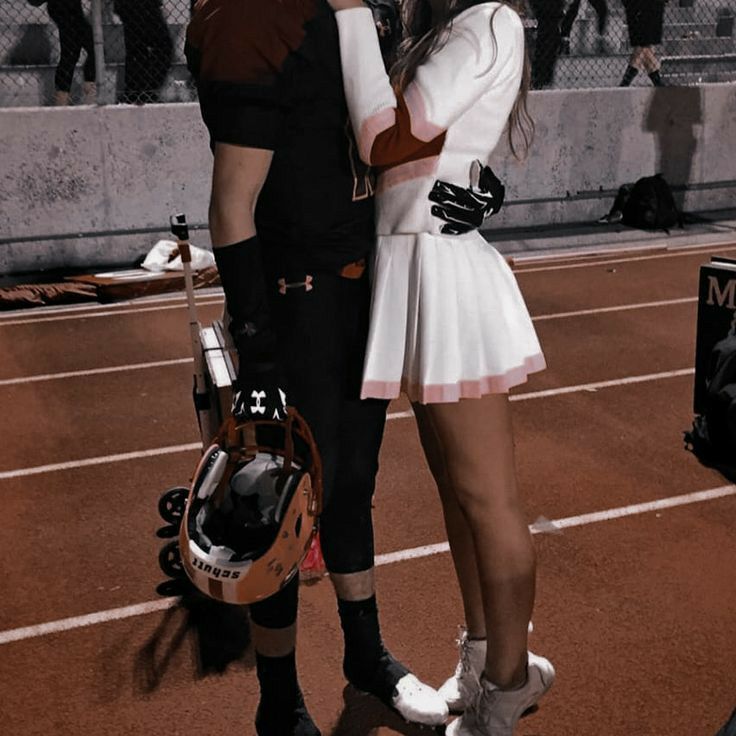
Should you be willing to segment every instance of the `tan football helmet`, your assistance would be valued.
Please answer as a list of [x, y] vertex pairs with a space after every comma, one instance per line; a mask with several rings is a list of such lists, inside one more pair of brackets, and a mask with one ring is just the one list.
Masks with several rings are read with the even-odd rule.
[[322, 502], [322, 475], [319, 454], [309, 427], [297, 411], [289, 406], [286, 421], [255, 420], [240, 423], [232, 417], [224, 424], [214, 442], [203, 455], [194, 474], [179, 532], [179, 545], [182, 565], [188, 577], [201, 592], [220, 601], [236, 604], [249, 604], [272, 596], [296, 574], [315, 534]]

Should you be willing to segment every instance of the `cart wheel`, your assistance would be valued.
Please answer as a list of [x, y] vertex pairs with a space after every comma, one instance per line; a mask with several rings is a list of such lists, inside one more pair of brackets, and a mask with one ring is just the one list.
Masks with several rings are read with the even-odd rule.
[[163, 520], [178, 527], [183, 516], [184, 510], [189, 493], [189, 489], [185, 487], [175, 487], [163, 493], [158, 502], [158, 511]]
[[184, 577], [185, 573], [182, 564], [178, 540], [172, 540], [165, 545], [161, 550], [159, 554], [159, 564], [162, 571], [168, 576], [175, 579], [180, 579]]

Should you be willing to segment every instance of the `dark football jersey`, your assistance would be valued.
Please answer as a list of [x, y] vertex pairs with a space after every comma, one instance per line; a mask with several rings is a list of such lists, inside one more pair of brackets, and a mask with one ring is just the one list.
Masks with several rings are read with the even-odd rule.
[[374, 241], [373, 179], [370, 170], [360, 161], [348, 118], [341, 73], [338, 35], [334, 15], [325, 0], [199, 0], [187, 31], [186, 51], [189, 67], [197, 81], [202, 117], [209, 130], [211, 141], [274, 150], [271, 168], [257, 203], [256, 224], [266, 258], [284, 268], [333, 270], [366, 256]]

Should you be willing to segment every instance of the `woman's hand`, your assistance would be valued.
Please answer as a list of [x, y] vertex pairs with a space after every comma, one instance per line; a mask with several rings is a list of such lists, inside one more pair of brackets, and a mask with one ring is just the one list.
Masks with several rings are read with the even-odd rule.
[[338, 12], [337, 11], [355, 8], [365, 7], [362, 0], [327, 0], [327, 1], [334, 11]]

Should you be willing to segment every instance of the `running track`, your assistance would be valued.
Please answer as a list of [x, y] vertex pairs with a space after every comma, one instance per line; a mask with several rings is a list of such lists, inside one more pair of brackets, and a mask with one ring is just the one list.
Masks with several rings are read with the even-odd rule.
[[[513, 392], [519, 478], [539, 557], [537, 602], [530, 647], [555, 662], [559, 679], [538, 713], [522, 722], [518, 736], [713, 736], [736, 704], [736, 489], [684, 451], [681, 432], [690, 425], [698, 266], [711, 254], [736, 252], [735, 246], [644, 251], [516, 262], [515, 269], [547, 355], [549, 368]], [[250, 735], [256, 697], [253, 655], [241, 609], [159, 596], [157, 500], [163, 489], [186, 482], [197, 458], [197, 433], [190, 400], [191, 372], [185, 304], [177, 295], [132, 303], [31, 310], [0, 315], [0, 398], [4, 419], [0, 433], [0, 492], [3, 503], [0, 632], [0, 734], [13, 736]], [[405, 400], [392, 404], [376, 497], [379, 599], [385, 638], [394, 652], [431, 683], [439, 684], [455, 665], [454, 634], [460, 610], [437, 501]], [[352, 736], [432, 733], [406, 725], [369, 698], [354, 695], [341, 678], [339, 628], [329, 582], [303, 587], [299, 661], [306, 701], [325, 734]], [[221, 295], [212, 291], [198, 296], [203, 323], [220, 316]]]

